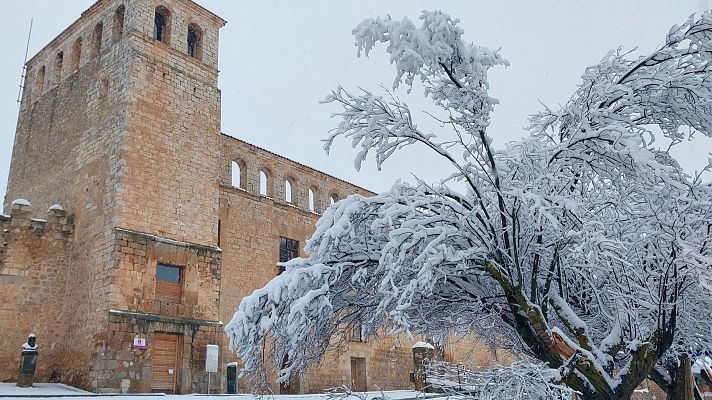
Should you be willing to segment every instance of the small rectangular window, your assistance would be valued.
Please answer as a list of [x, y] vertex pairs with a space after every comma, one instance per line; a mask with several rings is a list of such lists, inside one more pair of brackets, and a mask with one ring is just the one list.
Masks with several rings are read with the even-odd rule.
[[[299, 241], [283, 237], [280, 237], [280, 245], [279, 262], [285, 262], [290, 260], [299, 256]], [[285, 271], [283, 267], [279, 267], [278, 275]]]
[[351, 341], [356, 342], [365, 342], [363, 332], [363, 326], [361, 322], [357, 322], [353, 325], [352, 330]]
[[157, 280], [174, 283], [180, 283], [181, 273], [181, 268], [175, 266], [164, 264], [158, 264], [157, 267], [156, 276]]
[[299, 243], [297, 240], [281, 237], [280, 240], [280, 257], [279, 262], [285, 262], [297, 257], [298, 257], [298, 253]]
[[174, 302], [181, 302], [182, 298], [182, 279], [183, 271], [181, 267], [166, 264], [158, 263], [156, 267], [156, 286], [155, 299], [160, 300]]

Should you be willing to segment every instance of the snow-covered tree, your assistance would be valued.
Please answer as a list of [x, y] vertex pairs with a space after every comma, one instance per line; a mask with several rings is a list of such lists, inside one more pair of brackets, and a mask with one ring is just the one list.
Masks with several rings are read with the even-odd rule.
[[[581, 85], [565, 106], [533, 115], [527, 137], [497, 150], [487, 129], [496, 100], [489, 95], [488, 70], [509, 64], [498, 52], [465, 41], [457, 20], [440, 11], [422, 13], [420, 26], [408, 19], [375, 18], [365, 20], [353, 30], [360, 55], [383, 43], [397, 72], [392, 90], [382, 92], [335, 90], [324, 101], [340, 106], [339, 123], [325, 143], [327, 151], [335, 140], [345, 137], [357, 149], [356, 168], [372, 154], [379, 168], [393, 153], [412, 147], [448, 161], [453, 172], [439, 183], [395, 183], [390, 191], [371, 197], [353, 195], [326, 209], [306, 247], [309, 257], [286, 262], [286, 272], [244, 299], [227, 329], [232, 345], [250, 372], [281, 370], [281, 379], [316, 362], [356, 324], [362, 324], [366, 337], [400, 333], [412, 334], [481, 333], [482, 340], [540, 362], [555, 384], [570, 387], [589, 399], [625, 399], [647, 377], [672, 393], [679, 354], [712, 350], [712, 191], [707, 168], [690, 176], [672, 155], [679, 143], [712, 134], [712, 15], [707, 13], [672, 28], [661, 45], [648, 56], [634, 57], [631, 52], [613, 51], [585, 71]], [[401, 85], [410, 90], [417, 80], [441, 113], [442, 130], [436, 134], [420, 131], [410, 108], [393, 94]]]

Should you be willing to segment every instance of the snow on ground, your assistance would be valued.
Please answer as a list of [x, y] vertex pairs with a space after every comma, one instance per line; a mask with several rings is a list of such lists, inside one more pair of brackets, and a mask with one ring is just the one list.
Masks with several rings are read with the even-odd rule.
[[[133, 394], [129, 395], [113, 394], [102, 395], [86, 392], [76, 388], [60, 384], [37, 383], [31, 388], [17, 388], [14, 383], [0, 383], [0, 398], [25, 399], [52, 399], [87, 398], [95, 399], [104, 398], [112, 400], [137, 400], [142, 398], [166, 400], [184, 400], [189, 397], [199, 400], [209, 400], [214, 399], [225, 400], [229, 398], [240, 400], [267, 400], [271, 399], [278, 400], [327, 400], [327, 394], [318, 394], [257, 396], [249, 394], [227, 395], [209, 395], [203, 394], [181, 395], [146, 394]], [[390, 400], [423, 399], [428, 399], [436, 397], [442, 397], [442, 395], [424, 394], [420, 392], [405, 390], [400, 391], [368, 392], [346, 397], [339, 397], [339, 400], [373, 400], [385, 397]]]
[[0, 397], [11, 396], [22, 396], [26, 395], [33, 396], [51, 396], [58, 395], [62, 396], [73, 395], [86, 395], [91, 393], [67, 385], [52, 383], [36, 383], [30, 388], [23, 388], [17, 387], [15, 383], [0, 383]]

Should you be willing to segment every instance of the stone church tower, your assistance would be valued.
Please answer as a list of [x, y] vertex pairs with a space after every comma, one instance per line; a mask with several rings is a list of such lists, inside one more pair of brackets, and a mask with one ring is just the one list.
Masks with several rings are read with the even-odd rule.
[[[77, 217], [105, 218], [99, 225], [105, 227], [113, 225], [183, 241], [216, 246], [218, 190], [216, 177], [220, 131], [220, 92], [217, 87], [218, 71], [218, 34], [225, 21], [191, 1], [101, 0], [83, 13], [81, 17], [28, 62], [28, 78], [20, 112], [6, 199], [30, 196], [36, 209], [45, 209], [55, 203], [77, 205]], [[178, 224], [176, 214], [185, 222]], [[157, 17], [162, 25], [157, 29]]]
[[[7, 341], [35, 330], [50, 363], [40, 365], [40, 372], [92, 389], [110, 388], [143, 391], [170, 389], [187, 392], [198, 388], [205, 372], [190, 366], [192, 342], [217, 342], [220, 265], [220, 251], [217, 247], [220, 116], [220, 93], [218, 89], [218, 34], [225, 21], [189, 0], [99, 0], [84, 14], [28, 62], [28, 77], [19, 115], [5, 205], [5, 210], [24, 208], [9, 202], [20, 197], [30, 200], [32, 216], [41, 217], [52, 204], [62, 204], [73, 223], [72, 242], [56, 271], [40, 270], [37, 274], [53, 274], [44, 280], [52, 287], [52, 295], [35, 299], [30, 308], [26, 299], [33, 296], [32, 288], [45, 292], [45, 288], [30, 275], [2, 289], [29, 310], [11, 328], [0, 333]], [[190, 315], [193, 324], [176, 324], [166, 320], [148, 321], [165, 308], [179, 305], [155, 299], [155, 281], [149, 290], [146, 280], [148, 268], [155, 271], [157, 263], [183, 266], [181, 282], [187, 282], [180, 295], [184, 315]], [[139, 378], [150, 374], [150, 368], [137, 361], [149, 357], [150, 350], [131, 350], [133, 338], [147, 337], [156, 329], [166, 333], [165, 344], [179, 355], [177, 363], [166, 368], [176, 371], [159, 382]], [[19, 251], [7, 249], [12, 257], [7, 264], [37, 264], [42, 254], [24, 262]], [[1, 321], [13, 320], [7, 311]], [[130, 366], [123, 371], [115, 370], [125, 364]], [[61, 241], [57, 235], [46, 239]], [[131, 312], [144, 313], [129, 318]], [[175, 372], [184, 364], [180, 376]]]
[[[40, 349], [37, 377], [44, 381], [59, 381], [99, 392], [206, 392], [209, 379], [205, 370], [207, 344], [219, 345], [219, 372], [213, 376], [212, 393], [226, 390], [225, 367], [237, 359], [229, 349], [222, 321], [229, 321], [242, 299], [281, 272], [276, 263], [300, 256], [321, 212], [330, 204], [352, 194], [371, 195], [369, 191], [222, 133], [218, 82], [218, 39], [224, 20], [190, 0], [99, 0], [30, 60], [18, 121], [4, 208], [11, 215], [0, 215], [0, 381], [16, 380], [20, 346], [30, 332], [36, 332]], [[271, 382], [272, 392], [312, 393], [346, 384], [357, 390], [408, 388], [413, 356], [408, 341], [364, 342], [357, 330], [339, 352], [328, 352], [323, 363], [281, 387]], [[444, 358], [468, 357], [486, 365], [491, 353], [483, 349], [454, 343], [443, 352]]]

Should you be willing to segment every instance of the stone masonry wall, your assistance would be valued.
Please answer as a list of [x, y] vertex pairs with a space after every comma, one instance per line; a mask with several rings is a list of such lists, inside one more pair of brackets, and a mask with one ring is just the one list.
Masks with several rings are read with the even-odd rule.
[[[117, 228], [117, 234], [113, 257], [115, 263], [112, 279], [121, 289], [120, 296], [112, 297], [111, 309], [160, 314], [165, 316], [211, 320], [219, 320], [220, 285], [221, 277], [221, 251], [216, 248], [167, 240], [142, 233]], [[155, 294], [157, 262], [181, 267], [183, 277], [182, 300], [176, 303], [156, 300]]]
[[[127, 140], [124, 145], [122, 157], [125, 161], [125, 172], [121, 178], [118, 198], [117, 223], [121, 227], [182, 241], [215, 246], [217, 239], [218, 190], [216, 177], [220, 130], [220, 93], [217, 87], [217, 34], [224, 22], [211, 14], [190, 11], [200, 10], [194, 3], [183, 0], [161, 1], [135, 0], [131, 22], [136, 29], [130, 36], [132, 49], [130, 77], [129, 122]], [[199, 23], [205, 35], [203, 59], [190, 58], [185, 53], [188, 23]], [[160, 42], [151, 38], [150, 34], [157, 5], [169, 9], [170, 43]]]
[[[220, 295], [221, 253], [219, 249], [193, 244], [177, 242], [123, 229], [117, 229], [112, 258], [114, 263], [111, 280], [121, 290], [119, 294], [111, 296], [111, 308], [108, 327], [96, 337], [91, 386], [92, 390], [102, 392], [151, 392], [153, 336], [155, 332], [179, 333], [183, 339], [178, 376], [182, 393], [204, 392], [207, 384], [207, 377], [205, 373], [205, 345], [217, 343], [218, 332], [222, 329], [218, 320]], [[182, 299], [176, 302], [157, 300], [155, 295], [157, 262], [182, 267]], [[136, 336], [146, 338], [148, 343], [147, 350], [132, 349], [133, 340]]]
[[[127, 19], [128, 29], [137, 33], [143, 37], [151, 37], [153, 32], [155, 10], [160, 6], [168, 11], [167, 26], [163, 47], [172, 49], [176, 54], [187, 54], [187, 32], [189, 25], [197, 26], [200, 36], [200, 44], [201, 50], [196, 61], [208, 68], [217, 77], [219, 40], [219, 30], [227, 23], [223, 19], [194, 2], [189, 0], [126, 0], [127, 7], [131, 12]], [[216, 85], [216, 80], [211, 84]], [[208, 78], [208, 75], [201, 78]]]
[[[263, 286], [278, 273], [276, 266], [279, 259], [279, 238], [285, 237], [300, 241], [300, 256], [306, 256], [303, 250], [304, 243], [312, 234], [320, 214], [329, 204], [332, 196], [336, 201], [351, 194], [372, 195], [369, 191], [310, 168], [230, 136], [223, 134], [220, 170], [220, 227], [219, 246], [223, 251], [220, 315], [221, 320], [229, 322], [243, 297]], [[412, 369], [412, 340], [399, 337], [363, 342], [346, 341], [337, 351], [328, 352], [320, 364], [300, 377], [300, 390], [304, 393], [315, 393], [343, 385], [351, 386], [351, 357], [365, 358], [368, 390], [406, 389], [411, 387], [408, 374]], [[444, 348], [444, 358], [450, 361], [481, 365], [490, 364], [497, 355], [473, 337], [453, 338], [448, 340]], [[227, 338], [223, 335], [221, 365], [237, 360], [228, 348]], [[260, 171], [265, 172], [268, 178], [266, 195], [260, 195]], [[292, 201], [287, 203], [285, 193], [285, 180], [291, 181]], [[232, 180], [232, 162], [239, 166], [239, 182]], [[314, 210], [310, 209], [308, 194], [310, 188], [314, 195]], [[275, 394], [279, 392], [278, 386], [272, 382], [271, 389]], [[252, 390], [242, 382], [241, 391]]]
[[[126, 80], [120, 78], [127, 73], [122, 57], [127, 53], [123, 42], [110, 40], [112, 9], [102, 12], [94, 6], [28, 62], [28, 72], [19, 115], [8, 184], [4, 205], [7, 209], [11, 200], [25, 197], [34, 204], [35, 211], [40, 212], [55, 203], [64, 204], [72, 213], [77, 209], [96, 211], [112, 202], [104, 191], [105, 187], [113, 189], [113, 182], [120, 167], [119, 160], [111, 156], [117, 152], [123, 118], [126, 114], [124, 92]], [[80, 39], [84, 44], [78, 69], [70, 68], [73, 44]], [[97, 52], [88, 50], [89, 44], [95, 36], [94, 29], [99, 24], [104, 24], [101, 46]], [[55, 61], [55, 57], [61, 53], [65, 56], [60, 69]], [[40, 80], [37, 73], [41, 69], [45, 69], [44, 79]]]
[[[156, 140], [165, 144], [173, 139], [164, 131], [155, 131], [156, 125], [144, 125], [146, 119], [136, 90], [142, 88], [140, 59], [156, 47], [147, 37], [152, 21], [151, 11], [158, 5], [172, 9], [170, 46], [163, 48], [170, 54], [163, 65], [175, 69], [177, 60], [186, 59], [183, 25], [196, 24], [200, 26], [202, 48], [200, 60], [188, 60], [190, 78], [209, 88], [201, 94], [191, 93], [192, 100], [181, 96], [189, 92], [182, 79], [173, 80], [175, 96], [170, 99], [173, 109], [182, 111], [168, 130], [200, 132], [206, 125], [214, 138], [219, 137], [219, 93], [215, 87], [217, 80], [217, 34], [224, 21], [189, 0], [174, 0], [159, 2], [148, 0], [100, 0], [28, 62], [28, 73], [20, 111], [5, 206], [14, 198], [27, 198], [35, 204], [36, 217], [50, 205], [58, 202], [64, 204], [75, 223], [72, 260], [62, 273], [68, 279], [83, 278], [83, 284], [77, 286], [75, 281], [53, 308], [58, 318], [65, 321], [67, 332], [56, 339], [63, 341], [64, 352], [68, 355], [52, 374], [52, 379], [88, 388], [99, 383], [97, 371], [106, 371], [107, 360], [96, 358], [108, 326], [110, 305], [124, 301], [121, 282], [113, 272], [116, 228], [124, 214], [142, 226], [144, 210], [135, 208], [136, 214], [124, 213], [127, 199], [121, 197], [128, 192], [140, 192], [135, 185], [149, 184], [151, 188], [160, 186], [142, 176], [120, 180], [131, 171], [142, 171], [153, 166], [145, 154], [153, 154], [160, 163], [175, 151], [175, 143], [168, 143], [165, 152], [159, 154], [133, 147], [142, 145], [145, 137], [126, 138], [128, 134], [142, 135], [142, 130], [130, 131], [129, 127], [142, 127], [165, 138]], [[217, 205], [216, 179], [210, 177], [217, 168], [208, 160], [201, 172], [202, 183], [213, 190], [210, 208], [198, 203], [197, 213], [205, 216], [192, 221], [208, 226], [195, 236], [198, 241], [211, 241], [207, 237], [216, 236]], [[176, 208], [159, 220], [152, 220], [149, 232], [164, 233], [162, 228], [179, 219]], [[7, 303], [0, 323], [9, 332], [18, 329], [17, 321], [8, 316], [15, 313]], [[206, 101], [208, 112], [197, 111], [198, 117], [184, 117], [199, 108], [192, 104], [199, 98]], [[173, 195], [166, 192], [162, 199], [148, 198], [146, 204], [160, 206]], [[192, 159], [194, 148], [190, 143], [183, 153], [175, 152], [183, 160]], [[193, 187], [184, 186], [190, 193], [180, 196], [180, 205], [189, 204]], [[0, 357], [14, 357], [9, 347], [0, 349]], [[193, 164], [185, 163], [188, 175], [197, 173]], [[187, 181], [185, 173], [172, 177], [176, 182]], [[153, 119], [160, 120], [163, 116], [156, 107]], [[191, 136], [186, 142], [202, 142], [200, 137]], [[134, 207], [146, 199], [129, 199]], [[128, 157], [135, 149], [140, 153], [133, 159]], [[166, 177], [149, 169], [150, 176]], [[169, 183], [167, 191], [179, 191]], [[186, 123], [188, 119], [199, 121], [195, 124]], [[168, 169], [176, 164], [157, 166]]]
[[[147, 315], [138, 313], [112, 312], [109, 316], [109, 323], [101, 341], [97, 342], [95, 351], [98, 359], [95, 368], [92, 384], [94, 391], [112, 393], [151, 393], [152, 366], [155, 332], [163, 332], [179, 334], [181, 338], [177, 377], [179, 392], [184, 394], [195, 393], [205, 393], [207, 388], [207, 374], [205, 370], [205, 360], [206, 344], [216, 344], [222, 328], [212, 321], [169, 318], [157, 315]], [[137, 349], [132, 346], [134, 337], [145, 338], [148, 344], [147, 349]], [[213, 382], [219, 381], [219, 377], [213, 377]], [[213, 392], [215, 392], [217, 384], [213, 384]]]
[[[280, 236], [300, 241], [300, 256], [305, 256], [303, 246], [313, 232], [320, 213], [329, 205], [331, 196], [338, 200], [353, 193], [370, 194], [368, 191], [229, 136], [223, 135], [223, 149], [220, 173], [221, 190], [220, 203], [220, 246], [223, 251], [223, 264], [220, 318], [225, 321], [230, 320], [241, 299], [276, 276]], [[413, 360], [409, 348], [389, 338], [376, 342], [350, 342], [338, 352], [329, 352], [320, 365], [301, 377], [300, 390], [305, 393], [320, 392], [328, 388], [351, 384], [350, 357], [362, 357], [366, 359], [369, 390], [378, 387], [385, 389], [405, 388], [409, 386], [407, 371]], [[221, 365], [237, 360], [228, 348], [227, 338], [223, 335]], [[236, 162], [240, 167], [240, 187], [231, 187], [231, 162]], [[267, 196], [259, 195], [261, 170], [268, 174]], [[286, 203], [284, 182], [288, 178], [292, 186], [292, 202]], [[314, 193], [314, 210], [309, 209], [308, 189]], [[271, 391], [279, 394], [279, 389], [273, 381]], [[251, 391], [242, 381], [240, 391]]]
[[409, 374], [412, 370], [413, 359], [411, 347], [413, 341], [402, 337], [386, 337], [377, 341], [355, 342], [347, 342], [337, 350], [328, 351], [320, 365], [309, 370], [301, 379], [305, 393], [318, 393], [341, 386], [351, 387], [351, 357], [357, 357], [364, 358], [366, 362], [366, 375], [367, 391], [411, 389], [412, 385], [409, 380]]
[[[223, 135], [223, 149], [220, 173], [221, 178], [219, 247], [223, 250], [220, 313], [221, 320], [229, 321], [243, 297], [263, 286], [278, 273], [279, 248], [280, 236], [299, 241], [300, 256], [305, 256], [303, 249], [305, 242], [312, 234], [319, 215], [328, 205], [332, 195], [336, 201], [356, 192], [369, 195], [368, 191], [231, 137]], [[393, 346], [392, 341], [386, 340], [375, 343], [352, 343], [341, 353], [328, 353], [322, 364], [301, 378], [301, 392], [312, 393], [344, 384], [350, 385], [350, 356], [367, 358], [367, 371], [373, 383], [385, 388], [399, 388], [408, 386], [408, 377], [398, 365], [411, 362], [409, 352]], [[227, 337], [223, 334], [221, 346], [221, 366], [237, 360], [228, 347]], [[239, 187], [231, 187], [230, 166], [233, 161], [239, 163], [242, 177]], [[268, 170], [268, 196], [259, 195], [260, 180], [259, 173]], [[286, 178], [292, 183], [292, 203], [287, 203], [284, 190]], [[309, 188], [314, 194], [314, 210], [309, 210], [308, 193]], [[251, 391], [243, 382], [239, 386], [241, 391]], [[279, 394], [279, 389], [273, 381], [271, 391]]]
[[[267, 176], [267, 197], [286, 204], [285, 197], [286, 180], [290, 182], [292, 200], [289, 205], [304, 211], [320, 214], [330, 205], [332, 199], [337, 201], [355, 193], [368, 196], [374, 194], [365, 189], [324, 173], [223, 133], [221, 137], [221, 148], [219, 164], [218, 179], [221, 186], [226, 187], [237, 187], [251, 194], [260, 195], [260, 171]], [[233, 163], [238, 166], [239, 176], [239, 185], [232, 178], [232, 169]], [[310, 188], [313, 194], [313, 206], [310, 210], [309, 195]]]
[[62, 209], [48, 210], [44, 219], [33, 219], [31, 206], [17, 204], [12, 206], [10, 216], [0, 216], [0, 317], [0, 350], [0, 381], [16, 380], [19, 369], [21, 346], [27, 339], [29, 333], [35, 333], [38, 340], [40, 355], [35, 376], [42, 380], [51, 380], [58, 376], [71, 357], [64, 340], [70, 331], [66, 317], [73, 305], [63, 302], [68, 290], [67, 283], [74, 278], [65, 274], [74, 260], [72, 256], [73, 226]]
[[[28, 62], [28, 73], [19, 114], [5, 206], [14, 198], [26, 198], [34, 204], [35, 217], [54, 203], [62, 203], [75, 223], [72, 259], [63, 272], [63, 276], [74, 280], [59, 304], [52, 307], [69, 329], [62, 337], [66, 357], [53, 372], [51, 379], [89, 388], [94, 336], [106, 326], [109, 294], [118, 290], [110, 283], [110, 273], [115, 201], [119, 178], [125, 161], [120, 158], [123, 139], [126, 128], [129, 48], [125, 33], [114, 36], [115, 12], [123, 3], [118, 0], [102, 0], [83, 13], [81, 17]], [[57, 61], [58, 54], [63, 54], [61, 66]], [[79, 276], [83, 281], [81, 285], [75, 285]], [[81, 40], [81, 52], [76, 45]], [[4, 325], [14, 323], [0, 320]], [[39, 74], [44, 69], [44, 80]]]

